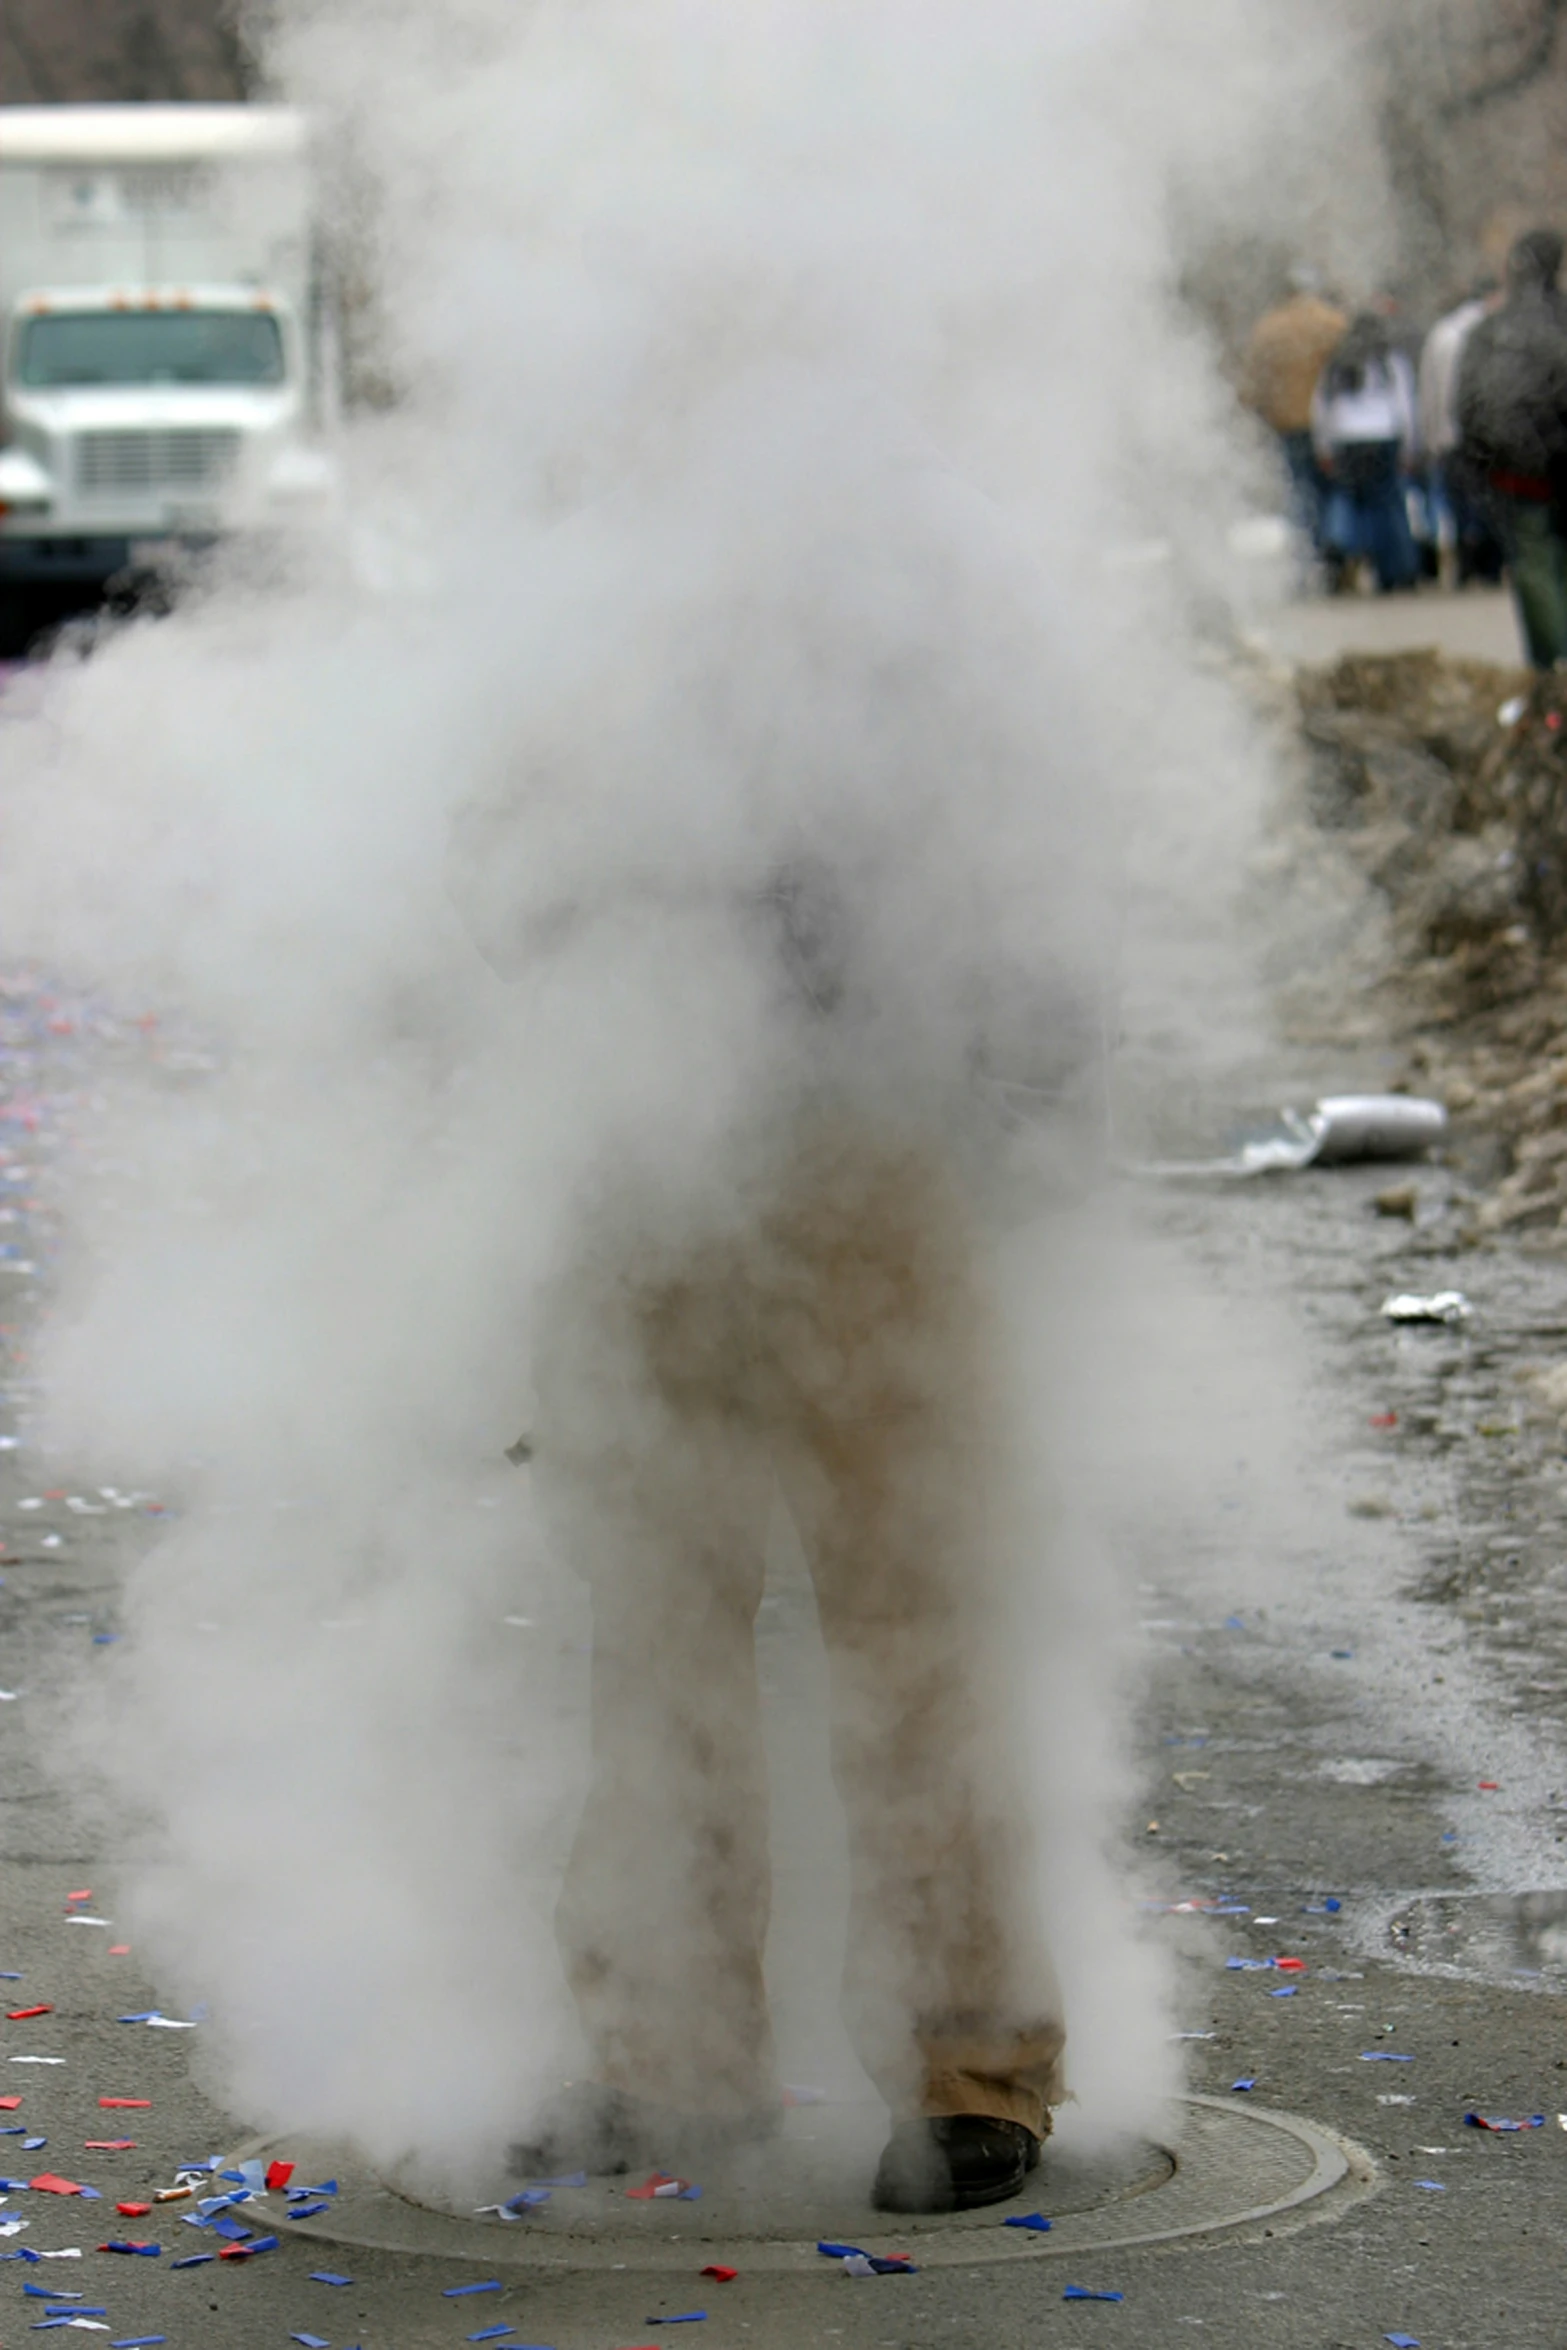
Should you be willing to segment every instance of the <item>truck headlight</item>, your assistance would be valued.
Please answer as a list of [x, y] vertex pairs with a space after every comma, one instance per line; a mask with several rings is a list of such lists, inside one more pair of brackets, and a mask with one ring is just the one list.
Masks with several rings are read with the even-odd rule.
[[334, 460], [321, 451], [296, 447], [284, 449], [275, 459], [266, 476], [266, 494], [270, 500], [285, 504], [320, 507], [336, 497], [339, 485], [339, 470]]
[[0, 448], [0, 516], [22, 516], [46, 513], [53, 503], [53, 486], [47, 473], [32, 454], [19, 447]]

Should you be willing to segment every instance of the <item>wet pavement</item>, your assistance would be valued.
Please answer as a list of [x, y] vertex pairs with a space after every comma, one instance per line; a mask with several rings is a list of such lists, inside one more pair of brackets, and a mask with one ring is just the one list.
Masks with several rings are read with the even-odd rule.
[[[276, 2192], [241, 2221], [277, 2249], [174, 2267], [222, 2248], [177, 2205], [123, 2216], [190, 2161], [246, 2152], [247, 2118], [224, 2115], [203, 2066], [201, 2018], [155, 2015], [161, 1992], [115, 1929], [116, 1845], [67, 1767], [69, 1717], [114, 1662], [117, 1590], [128, 1558], [156, 1539], [164, 1497], [114, 1489], [29, 1447], [28, 1299], [48, 1276], [50, 1167], [96, 1086], [140, 1055], [154, 1083], [171, 1081], [146, 1033], [49, 1000], [23, 975], [11, 990], [6, 1344], [12, 1349], [0, 1475], [4, 1697], [0, 1697], [0, 1948], [19, 2015], [3, 2027], [11, 2169], [98, 2186], [101, 2201], [12, 2188], [0, 2208], [0, 2294], [16, 2330], [73, 2307], [110, 2339], [250, 2346], [315, 2335], [336, 2349], [507, 2339], [565, 2350], [626, 2350], [698, 2308], [710, 2343], [991, 2346], [1096, 2340], [1369, 2345], [1401, 2332], [1435, 2346], [1562, 2343], [1561, 2202], [1567, 2183], [1567, 1768], [1559, 1726], [1567, 1687], [1567, 1566], [1557, 1528], [1567, 1449], [1549, 1367], [1567, 1359], [1567, 1264], [1512, 1248], [1474, 1247], [1462, 1169], [1417, 1169], [1415, 1218], [1377, 1213], [1386, 1168], [1161, 1188], [1154, 1213], [1224, 1294], [1266, 1293], [1294, 1315], [1327, 1448], [1306, 1522], [1290, 1526], [1267, 1578], [1229, 1605], [1176, 1557], [1151, 1561], [1140, 1593], [1151, 1680], [1139, 1730], [1143, 1785], [1126, 1825], [1126, 1891], [1172, 1956], [1191, 2092], [1213, 2099], [1165, 2137], [1091, 2162], [1063, 2146], [1020, 2206], [1056, 2220], [1050, 2233], [1005, 2233], [998, 2213], [936, 2231], [873, 2219], [853, 2181], [879, 2134], [873, 2109], [795, 2110], [779, 2161], [703, 2202], [563, 2216], [563, 2188], [540, 2229], [466, 2214], [456, 2237], [416, 2201], [388, 2199], [350, 2155], [268, 2141], [339, 2186], [303, 2221]], [[776, 1569], [761, 1641], [774, 1744], [819, 1703], [804, 1584], [786, 1555]], [[1245, 2224], [1310, 2158], [1248, 2154], [1241, 2115], [1317, 2124], [1337, 2166], [1329, 2192]], [[1379, 1314], [1389, 1292], [1452, 1287], [1473, 1302], [1461, 1327], [1394, 1329]], [[854, 2279], [813, 2250], [816, 2231], [855, 2242], [875, 2229], [873, 2250], [911, 2249], [919, 2273]], [[1207, 2130], [1213, 2202], [1162, 2230], [1159, 2199], [1185, 2162], [1193, 2178]], [[115, 2236], [162, 2246], [157, 2257], [98, 2249]], [[780, 1874], [799, 1816], [782, 1807]]]
[[[1138, 1594], [1148, 1678], [1136, 1725], [1140, 1784], [1121, 1826], [1126, 1898], [1170, 1959], [1191, 2106], [1158, 2137], [1090, 2159], [1064, 2140], [1018, 2207], [946, 2230], [874, 2221], [855, 2185], [880, 2117], [855, 2099], [792, 2111], [776, 2174], [755, 2162], [739, 2193], [618, 2212], [602, 2187], [579, 2223], [562, 2187], [538, 2229], [391, 2195], [351, 2154], [256, 2136], [255, 2116], [225, 2113], [198, 2016], [178, 2008], [115, 1924], [127, 1828], [77, 1767], [71, 1727], [115, 1664], [122, 1579], [176, 1496], [105, 1487], [91, 1462], [40, 1455], [31, 1442], [30, 1326], [56, 1248], [53, 1166], [81, 1146], [99, 1090], [202, 1082], [195, 1055], [19, 972], [0, 991], [0, 1342], [6, 1350], [0, 1446], [0, 1958], [11, 2008], [0, 2034], [0, 2173], [94, 2185], [98, 2199], [0, 2187], [0, 2341], [70, 2309], [104, 2340], [226, 2350], [315, 2338], [337, 2350], [417, 2350], [480, 2339], [561, 2350], [634, 2350], [701, 2310], [699, 2341], [762, 2350], [841, 2341], [850, 2350], [1012, 2350], [1013, 2345], [1187, 2341], [1334, 2350], [1408, 2337], [1428, 2350], [1561, 2349], [1567, 2138], [1567, 1550], [1560, 1533], [1567, 1429], [1567, 1260], [1517, 1243], [1477, 1246], [1467, 1170], [1343, 1168], [1248, 1183], [1167, 1184], [1151, 1195], [1154, 1219], [1238, 1312], [1261, 1296], [1296, 1332], [1311, 1423], [1308, 1503], [1234, 1587], [1178, 1547], [1149, 1547]], [[822, 1667], [802, 1565], [781, 1545], [761, 1628], [781, 1893], [795, 1876], [842, 1893], [820, 1737]], [[182, 2204], [128, 2214], [190, 2162], [255, 2152], [297, 2159], [296, 2185], [337, 2185], [304, 2220], [278, 2191], [234, 2221], [278, 2246], [229, 2258]], [[813, 2039], [837, 1958], [809, 1903], [780, 1899], [780, 2036], [793, 2078], [838, 2078], [844, 2051]], [[1280, 1101], [1386, 1078], [1393, 1065], [1362, 1041], [1352, 1053], [1282, 1052], [1268, 1082]], [[1460, 1327], [1393, 1329], [1379, 1311], [1389, 1293], [1450, 1288], [1473, 1304]], [[918, 2273], [854, 2278], [813, 2249], [811, 2231], [914, 2253]], [[1179, 2180], [1211, 2188], [1169, 2227], [1161, 2200]], [[1378, 1213], [1377, 1195], [1409, 1179], [1414, 1215]], [[529, 1632], [571, 1654], [579, 1623]], [[1002, 2219], [1039, 2210], [1050, 2232], [1004, 2231]], [[160, 2245], [157, 2256], [98, 2249], [113, 2239]]]

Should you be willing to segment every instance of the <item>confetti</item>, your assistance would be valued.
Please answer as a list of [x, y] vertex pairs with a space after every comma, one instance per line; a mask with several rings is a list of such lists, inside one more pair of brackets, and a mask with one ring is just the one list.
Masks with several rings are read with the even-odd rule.
[[97, 2102], [102, 2110], [150, 2110], [152, 2101], [147, 2099], [107, 2096], [100, 2096]]
[[274, 2160], [268, 2166], [265, 2173], [265, 2184], [268, 2191], [275, 2191], [286, 2187], [291, 2179], [296, 2165], [292, 2162]]
[[1098, 2291], [1070, 2285], [1063, 2290], [1063, 2301], [1096, 2301], [1118, 2303], [1124, 2301], [1124, 2293], [1120, 2291]]
[[709, 2264], [700, 2271], [701, 2275], [724, 2283], [735, 2281], [739, 2273], [736, 2269], [718, 2264]]
[[1001, 2224], [1007, 2227], [1043, 2233], [1051, 2230], [1053, 2222], [1038, 2212], [1026, 2215], [1016, 2215], [1005, 2219]]
[[310, 2281], [318, 2282], [328, 2286], [341, 2288], [352, 2285], [353, 2281], [350, 2277], [334, 2272], [311, 2272]]
[[454, 2298], [499, 2292], [504, 2288], [499, 2280], [484, 2281], [465, 2284], [443, 2290], [443, 2297]]
[[6, 2012], [6, 2021], [26, 2020], [54, 2012], [52, 2004], [40, 2004]]

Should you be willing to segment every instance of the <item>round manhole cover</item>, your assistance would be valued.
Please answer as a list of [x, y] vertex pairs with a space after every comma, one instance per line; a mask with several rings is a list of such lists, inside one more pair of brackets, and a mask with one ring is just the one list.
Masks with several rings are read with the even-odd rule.
[[[886, 2125], [881, 2107], [798, 2108], [787, 2115], [783, 2137], [739, 2162], [727, 2175], [699, 2180], [695, 2197], [638, 2199], [635, 2177], [549, 2187], [548, 2197], [517, 2220], [483, 2208], [518, 2192], [518, 2181], [486, 2181], [462, 2208], [435, 2200], [409, 2177], [373, 2179], [328, 2151], [269, 2141], [244, 2150], [264, 2157], [283, 2152], [297, 2161], [299, 2180], [336, 2175], [338, 2190], [296, 2232], [325, 2241], [543, 2270], [689, 2268], [694, 2249], [716, 2259], [726, 2246], [743, 2251], [748, 2268], [800, 2271], [824, 2266], [816, 2247], [824, 2240], [876, 2251], [910, 2250], [920, 2265], [936, 2266], [1128, 2246], [1282, 2219], [1330, 2196], [1355, 2197], [1373, 2181], [1369, 2156], [1314, 2123], [1221, 2099], [1179, 2100], [1167, 2143], [1133, 2142], [1094, 2155], [1052, 2141], [1022, 2198], [978, 2212], [917, 2218], [894, 2217], [872, 2209], [867, 2192]], [[1051, 2219], [1049, 2233], [1005, 2227], [1006, 2218], [1037, 2212]]]

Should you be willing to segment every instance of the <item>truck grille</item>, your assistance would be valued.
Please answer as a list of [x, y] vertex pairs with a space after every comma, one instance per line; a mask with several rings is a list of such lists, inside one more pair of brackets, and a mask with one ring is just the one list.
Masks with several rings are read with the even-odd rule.
[[231, 477], [239, 457], [240, 433], [227, 429], [167, 429], [87, 431], [78, 438], [77, 487], [83, 495], [205, 490], [221, 485]]

